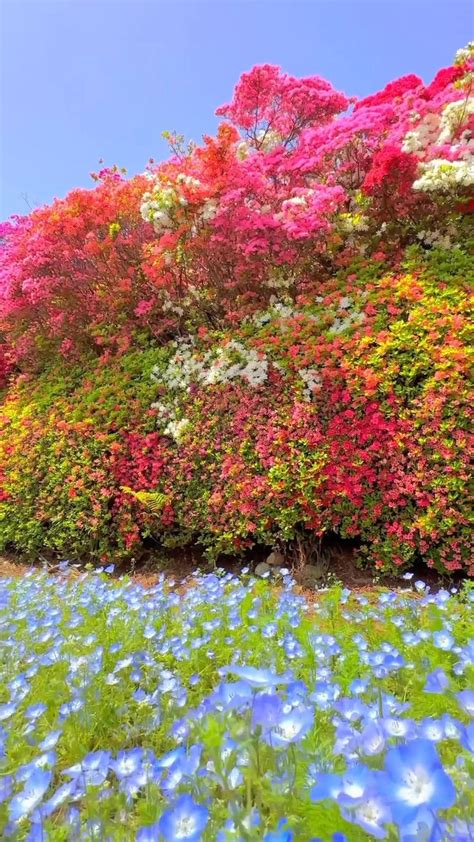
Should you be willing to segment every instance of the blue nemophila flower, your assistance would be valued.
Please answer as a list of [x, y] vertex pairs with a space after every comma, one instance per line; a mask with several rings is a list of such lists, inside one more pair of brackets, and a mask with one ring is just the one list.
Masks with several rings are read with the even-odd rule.
[[0, 778], [0, 804], [4, 802], [9, 799], [12, 792], [13, 786], [13, 775], [2, 775]]
[[180, 746], [161, 756], [155, 761], [155, 765], [157, 769], [168, 769], [172, 767], [178, 760], [184, 758], [186, 751], [184, 746]]
[[[441, 836], [441, 829], [437, 822], [433, 811], [426, 808], [422, 807], [417, 813], [414, 819], [400, 829], [400, 842], [446, 842], [447, 837]], [[456, 837], [452, 842], [459, 842]]]
[[464, 690], [456, 694], [456, 697], [460, 705], [465, 712], [472, 718], [474, 718], [474, 691], [470, 690]]
[[44, 753], [27, 764], [20, 766], [15, 775], [17, 781], [26, 781], [36, 769], [41, 768], [54, 767], [57, 757], [55, 751], [44, 752]]
[[65, 770], [65, 773], [71, 777], [81, 776], [84, 781], [86, 786], [99, 786], [104, 782], [107, 777], [110, 765], [110, 752], [102, 750], [90, 753], [79, 763]]
[[209, 817], [209, 811], [204, 807], [197, 804], [189, 794], [183, 794], [177, 800], [174, 805], [163, 813], [158, 823], [159, 831], [167, 842], [198, 842], [207, 824]]
[[445, 728], [442, 720], [438, 720], [432, 717], [428, 717], [421, 722], [419, 729], [419, 736], [433, 742], [439, 742], [445, 737]]
[[330, 773], [320, 773], [317, 777], [316, 784], [312, 787], [310, 795], [311, 800], [318, 802], [328, 799], [334, 800], [337, 799], [342, 789], [342, 778], [338, 775]]
[[42, 814], [45, 818], [50, 815], [67, 801], [81, 797], [85, 792], [84, 787], [79, 778], [74, 778], [71, 780], [61, 785], [56, 791], [44, 804], [42, 808]]
[[41, 801], [50, 784], [52, 777], [51, 771], [37, 768], [28, 778], [23, 789], [12, 798], [9, 805], [9, 818], [13, 821], [18, 821], [30, 814]]
[[135, 774], [141, 766], [144, 753], [142, 748], [136, 748], [127, 750], [119, 751], [116, 760], [110, 761], [110, 766], [119, 779]]
[[235, 682], [220, 684], [217, 690], [213, 695], [213, 700], [217, 703], [217, 707], [227, 710], [237, 709], [250, 703], [253, 697], [252, 687], [245, 681], [239, 681]]
[[447, 630], [442, 630], [433, 632], [433, 642], [436, 647], [445, 651], [450, 651], [453, 647], [455, 641], [453, 637]]
[[37, 823], [35, 822], [31, 827], [30, 831], [25, 839], [25, 842], [47, 842], [48, 836], [42, 822]]
[[455, 787], [451, 779], [444, 770], [436, 750], [429, 740], [417, 739], [389, 750], [384, 761], [387, 777], [384, 789], [391, 806], [394, 819], [397, 823], [403, 825], [414, 820], [419, 809], [425, 806], [433, 810], [448, 808], [454, 804], [456, 797]]
[[293, 679], [289, 676], [277, 675], [268, 669], [260, 669], [250, 666], [229, 666], [222, 669], [222, 673], [226, 672], [236, 676], [240, 679], [248, 684], [252, 687], [258, 689], [269, 688], [287, 684]]
[[318, 707], [323, 710], [327, 710], [332, 706], [333, 702], [340, 696], [340, 689], [336, 683], [327, 681], [316, 681], [314, 692], [309, 696], [310, 700], [315, 702]]
[[158, 823], [138, 829], [136, 837], [136, 842], [159, 842], [160, 836], [158, 825]]
[[444, 714], [441, 719], [443, 724], [444, 732], [445, 739], [459, 740], [462, 728], [462, 725], [459, 721], [449, 714]]
[[412, 720], [389, 717], [382, 719], [380, 722], [385, 734], [392, 737], [402, 738], [408, 740], [415, 736], [416, 728], [414, 723]]
[[48, 735], [38, 744], [38, 748], [44, 751], [47, 751], [55, 747], [62, 733], [61, 729], [52, 732]]
[[341, 790], [337, 798], [340, 804], [344, 806], [352, 806], [363, 798], [368, 791], [374, 791], [376, 782], [381, 773], [375, 772], [362, 764], [351, 765], [342, 776], [341, 783]]
[[474, 722], [461, 729], [460, 740], [462, 746], [469, 752], [474, 754]]
[[349, 686], [349, 690], [356, 695], [360, 695], [364, 693], [367, 689], [369, 685], [369, 678], [363, 679], [354, 679]]
[[254, 726], [259, 726], [265, 731], [269, 730], [277, 725], [283, 712], [283, 703], [278, 695], [271, 693], [260, 693], [255, 696], [252, 707], [252, 722]]
[[449, 680], [443, 669], [438, 668], [428, 675], [424, 689], [424, 693], [443, 693], [449, 685]]
[[385, 734], [379, 722], [370, 722], [363, 730], [359, 739], [359, 746], [363, 754], [368, 755], [375, 755], [379, 754], [384, 750], [386, 741]]
[[351, 809], [342, 809], [342, 815], [348, 820], [359, 826], [373, 838], [381, 839], [386, 838], [387, 834], [386, 825], [390, 823], [392, 819], [390, 808], [383, 796], [375, 786], [372, 790], [369, 788]]
[[0, 704], [0, 721], [4, 721], [8, 719], [15, 713], [17, 709], [17, 705], [13, 702], [7, 702], [9, 703]]
[[359, 720], [366, 712], [366, 705], [358, 699], [352, 699], [347, 696], [336, 701], [333, 706], [335, 710], [339, 713], [346, 719], [351, 722]]
[[266, 735], [265, 740], [275, 747], [281, 746], [285, 746], [291, 743], [299, 742], [312, 728], [314, 720], [314, 712], [311, 708], [301, 707], [296, 707], [290, 711], [281, 715], [276, 725]]

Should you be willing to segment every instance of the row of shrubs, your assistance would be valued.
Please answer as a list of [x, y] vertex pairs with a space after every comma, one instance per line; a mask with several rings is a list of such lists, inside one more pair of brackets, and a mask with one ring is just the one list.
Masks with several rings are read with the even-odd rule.
[[230, 331], [208, 332], [161, 347], [142, 347], [110, 359], [90, 358], [88, 366], [52, 367], [38, 376], [20, 376], [5, 397], [0, 416], [0, 543], [33, 554], [46, 548], [83, 557], [137, 554], [144, 535], [173, 546], [199, 541], [211, 555], [239, 552], [256, 542], [270, 544], [292, 539], [301, 529], [360, 538], [372, 562], [379, 567], [400, 567], [422, 557], [443, 571], [469, 567], [469, 435], [471, 407], [469, 389], [469, 241], [453, 250], [410, 248], [397, 274], [372, 261], [361, 261], [328, 281], [317, 300], [295, 308], [275, 305]]

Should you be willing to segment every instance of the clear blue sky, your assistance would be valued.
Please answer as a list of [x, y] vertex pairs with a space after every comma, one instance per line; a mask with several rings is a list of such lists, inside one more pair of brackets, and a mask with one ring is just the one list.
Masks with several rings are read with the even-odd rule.
[[393, 78], [412, 71], [429, 80], [440, 66], [448, 65], [457, 49], [473, 37], [472, 3], [465, 0], [268, 0], [55, 0], [0, 0], [1, 13], [1, 196], [0, 219], [29, 210], [24, 197], [35, 207], [78, 186], [90, 186], [89, 173], [98, 168], [98, 158], [124, 166], [132, 173], [143, 170], [149, 157], [164, 158], [167, 149], [160, 132], [173, 129], [195, 140], [215, 128], [214, 108], [228, 100], [240, 73], [258, 63], [273, 62], [294, 75], [321, 74], [347, 93], [365, 95], [382, 87]]

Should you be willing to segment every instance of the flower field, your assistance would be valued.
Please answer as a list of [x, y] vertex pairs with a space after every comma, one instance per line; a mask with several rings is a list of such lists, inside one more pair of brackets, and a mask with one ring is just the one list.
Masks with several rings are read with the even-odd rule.
[[326, 590], [309, 606], [285, 570], [277, 587], [244, 571], [240, 579], [224, 573], [198, 574], [177, 590], [163, 576], [148, 590], [126, 578], [112, 579], [104, 572], [77, 574], [64, 562], [56, 576], [38, 573], [0, 581], [0, 824], [4, 840], [132, 840], [203, 841], [262, 840], [272, 842], [381, 839], [468, 842], [473, 836], [474, 725], [472, 587], [432, 594], [419, 582], [398, 592], [352, 593], [337, 586]]

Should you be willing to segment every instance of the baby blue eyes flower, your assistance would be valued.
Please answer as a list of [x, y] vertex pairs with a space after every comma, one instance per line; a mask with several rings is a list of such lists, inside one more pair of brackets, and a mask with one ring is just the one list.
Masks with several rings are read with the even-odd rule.
[[456, 797], [454, 784], [443, 768], [433, 744], [429, 740], [417, 739], [388, 751], [386, 756], [385, 767], [387, 774], [385, 793], [390, 804], [395, 822], [404, 824], [414, 820], [419, 809], [425, 807], [435, 810], [449, 808], [454, 804]]
[[362, 828], [372, 838], [383, 839], [387, 837], [387, 831], [384, 826], [391, 821], [391, 813], [390, 809], [382, 795], [375, 791], [369, 791], [363, 795], [355, 807], [351, 810], [343, 810], [343, 814], [345, 818]]
[[184, 794], [179, 797], [172, 807], [163, 813], [158, 823], [158, 827], [160, 832], [164, 838], [165, 842], [197, 842], [200, 840], [209, 818], [209, 811], [204, 807], [197, 804], [189, 794]]
[[111, 767], [118, 777], [122, 778], [130, 776], [136, 773], [141, 766], [143, 757], [143, 749], [138, 748], [118, 752], [116, 760], [111, 761]]
[[36, 769], [32, 773], [27, 780], [23, 790], [15, 795], [12, 799], [9, 806], [9, 818], [16, 822], [29, 815], [41, 801], [50, 784], [52, 777], [52, 773], [46, 770]]
[[454, 638], [449, 632], [445, 631], [438, 631], [433, 633], [433, 641], [435, 646], [440, 649], [444, 651], [450, 651], [454, 644]]
[[449, 685], [449, 680], [445, 673], [441, 668], [438, 668], [428, 675], [424, 689], [425, 693], [441, 694], [446, 690]]
[[[415, 819], [401, 828], [400, 833], [400, 838], [401, 842], [443, 842], [443, 838], [440, 832], [439, 824], [434, 832], [435, 817], [432, 811], [422, 807], [417, 813]], [[455, 836], [455, 842], [460, 842], [457, 838]]]
[[386, 741], [384, 732], [380, 724], [374, 722], [366, 726], [362, 732], [360, 737], [359, 744], [360, 748], [365, 755], [378, 755], [385, 747], [385, 743]]
[[73, 778], [81, 776], [86, 786], [99, 786], [104, 782], [107, 777], [110, 765], [110, 752], [100, 750], [100, 751], [89, 753], [82, 762], [75, 765], [66, 770], [66, 774]]
[[268, 669], [260, 669], [250, 666], [229, 666], [224, 668], [224, 671], [233, 675], [247, 683], [252, 687], [258, 689], [269, 688], [288, 684], [292, 679], [287, 676], [279, 676]]
[[43, 703], [39, 703], [30, 706], [26, 709], [24, 714], [26, 718], [33, 721], [41, 717], [43, 713], [47, 710], [47, 706]]
[[328, 773], [320, 773], [317, 777], [316, 783], [311, 790], [310, 796], [312, 800], [316, 802], [323, 801], [327, 799], [337, 799], [342, 789], [342, 780], [339, 775]]
[[460, 736], [460, 741], [462, 746], [468, 751], [474, 755], [474, 723], [469, 724], [469, 725], [462, 729]]
[[43, 751], [47, 751], [55, 747], [62, 733], [61, 729], [52, 732], [39, 743], [38, 747]]
[[8, 800], [12, 792], [13, 778], [10, 774], [10, 776], [3, 775], [0, 779], [0, 804]]
[[460, 705], [465, 712], [472, 718], [474, 718], [474, 691], [470, 690], [464, 690], [456, 694], [456, 697]]
[[296, 708], [288, 713], [280, 716], [277, 723], [267, 734], [266, 741], [275, 747], [281, 746], [285, 746], [291, 743], [299, 742], [312, 728], [314, 720], [314, 713], [312, 709], [306, 708]]
[[225, 709], [229, 710], [234, 708], [238, 708], [250, 702], [253, 697], [252, 689], [248, 683], [244, 681], [239, 681], [221, 684], [218, 689], [216, 695], [219, 701]]
[[256, 696], [252, 708], [252, 722], [254, 726], [259, 726], [265, 731], [276, 726], [282, 713], [283, 705], [280, 697], [275, 694], [267, 693], [263, 693]]
[[422, 722], [419, 731], [420, 736], [433, 742], [438, 742], [444, 738], [445, 734], [445, 729], [443, 721], [429, 717]]
[[0, 704], [0, 721], [4, 721], [11, 717], [15, 713], [17, 708], [16, 704], [12, 702], [9, 702], [4, 704]]
[[158, 827], [158, 823], [144, 827], [139, 829], [136, 836], [136, 842], [159, 842], [160, 836]]

